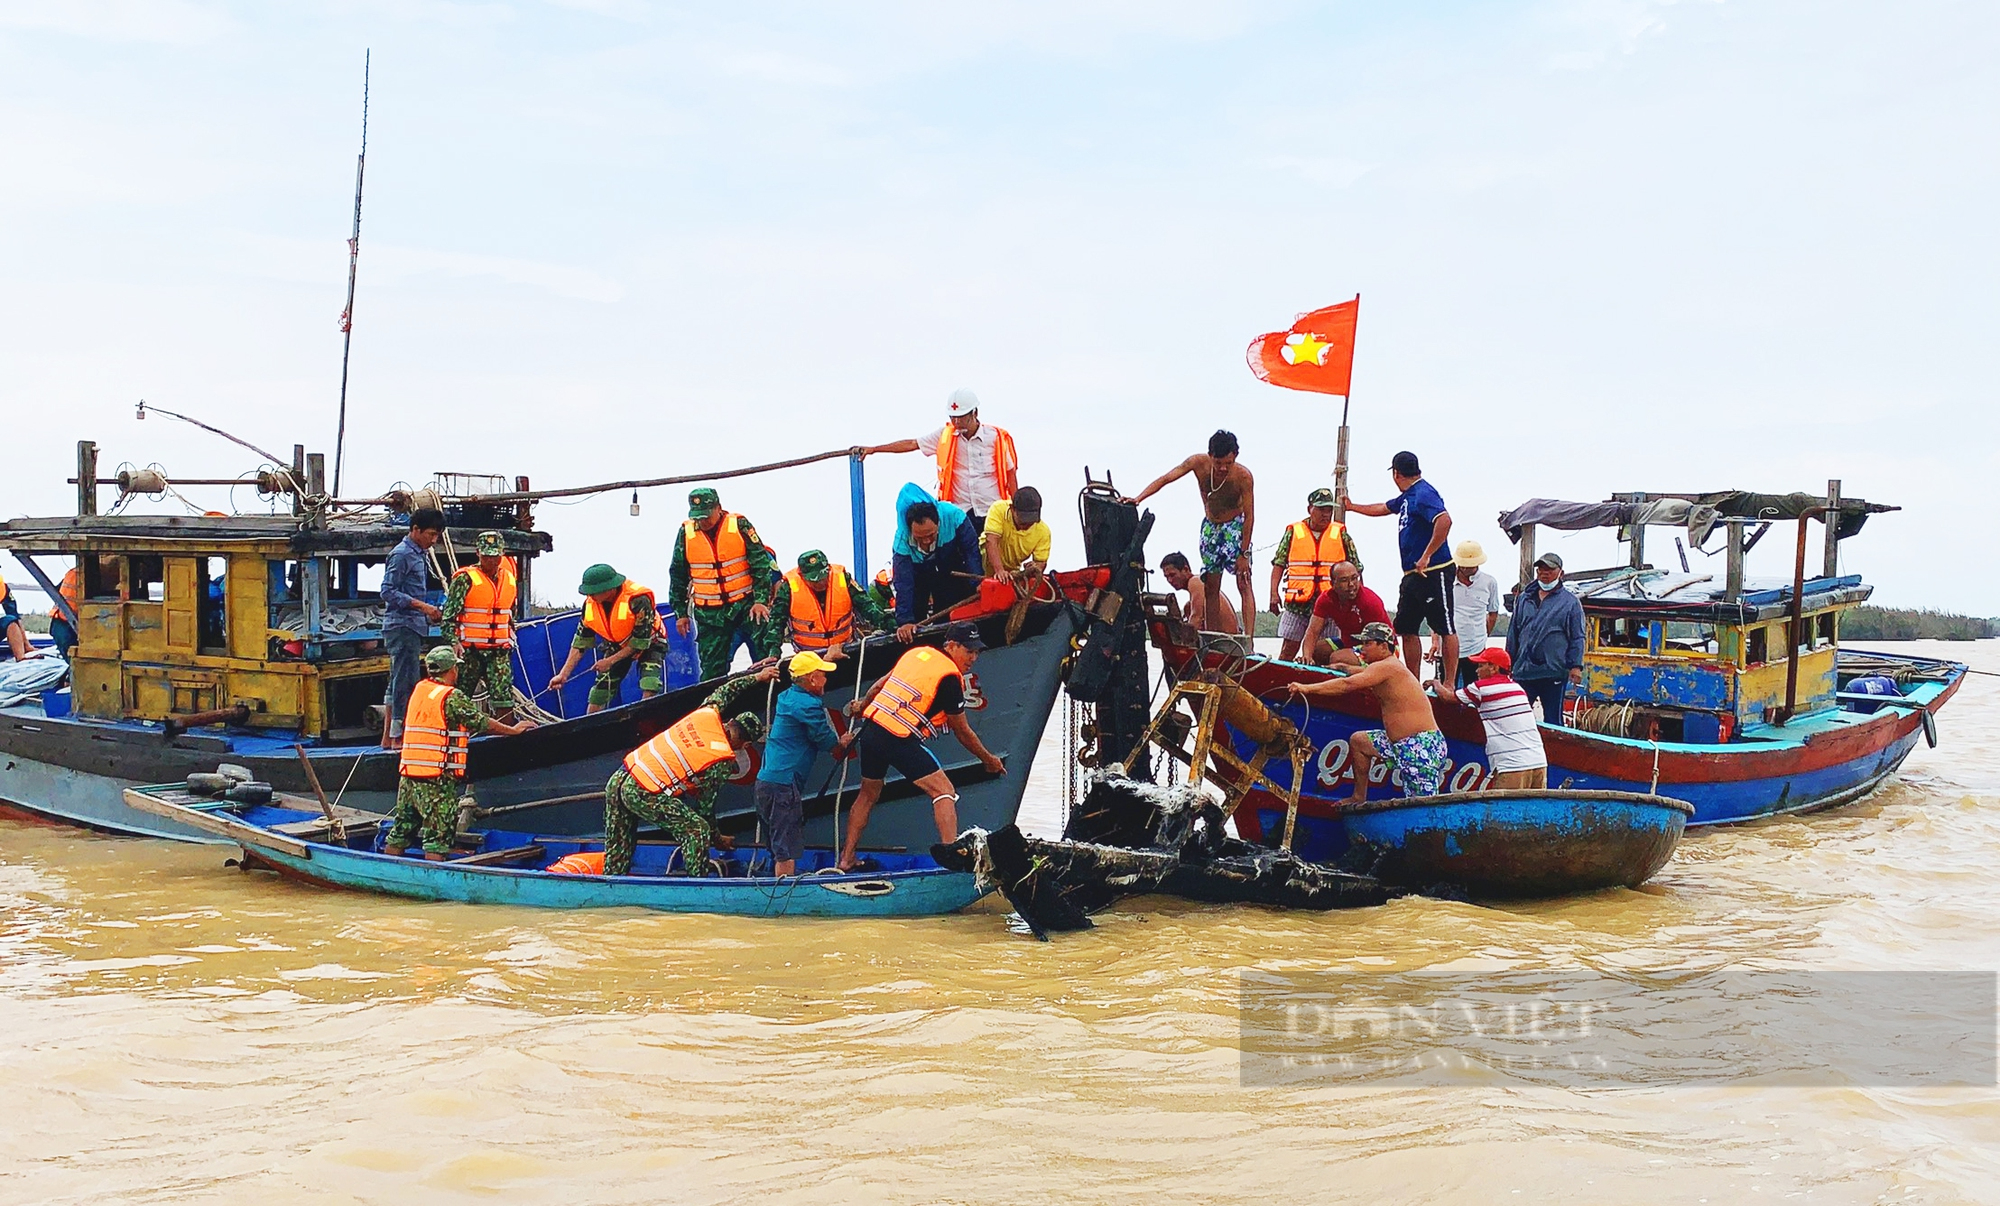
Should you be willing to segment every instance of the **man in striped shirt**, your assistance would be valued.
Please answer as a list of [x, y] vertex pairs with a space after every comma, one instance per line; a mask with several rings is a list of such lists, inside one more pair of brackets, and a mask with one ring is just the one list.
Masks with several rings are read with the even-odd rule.
[[[1492, 790], [1547, 788], [1547, 763], [1532, 704], [1525, 690], [1510, 678], [1511, 658], [1504, 648], [1492, 644], [1469, 659], [1478, 674], [1474, 682], [1455, 692], [1461, 703], [1477, 708], [1486, 733], [1485, 751], [1493, 774]], [[1433, 688], [1443, 689], [1440, 684], [1432, 683]]]

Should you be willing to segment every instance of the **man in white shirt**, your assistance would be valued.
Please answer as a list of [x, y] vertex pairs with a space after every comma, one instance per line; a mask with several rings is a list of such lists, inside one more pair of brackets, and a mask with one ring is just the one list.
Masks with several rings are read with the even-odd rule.
[[[1478, 710], [1485, 733], [1485, 754], [1493, 776], [1489, 786], [1493, 790], [1538, 790], [1547, 788], [1547, 760], [1532, 705], [1525, 691], [1509, 677], [1512, 662], [1506, 650], [1495, 644], [1468, 659], [1477, 674], [1474, 684], [1456, 691], [1457, 700]], [[1445, 690], [1433, 682], [1435, 692], [1442, 695]]]
[[1484, 650], [1501, 614], [1501, 589], [1496, 579], [1479, 568], [1488, 560], [1477, 540], [1460, 541], [1453, 551], [1456, 579], [1453, 595], [1454, 627], [1457, 633], [1460, 656], [1456, 687], [1467, 687], [1477, 678], [1476, 668], [1470, 662], [1471, 656]]
[[958, 389], [947, 400], [947, 423], [936, 431], [917, 438], [859, 448], [859, 454], [919, 452], [936, 459], [938, 470], [936, 500], [957, 505], [974, 521], [977, 530], [982, 530], [986, 515], [995, 502], [1011, 500], [1018, 487], [1018, 459], [1012, 437], [1006, 430], [980, 422], [978, 397], [971, 389]]

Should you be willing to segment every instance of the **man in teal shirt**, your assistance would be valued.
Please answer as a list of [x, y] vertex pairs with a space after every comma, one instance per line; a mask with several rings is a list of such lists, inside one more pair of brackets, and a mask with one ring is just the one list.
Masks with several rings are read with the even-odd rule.
[[766, 828], [776, 876], [792, 876], [803, 847], [803, 815], [802, 794], [810, 768], [820, 753], [837, 748], [844, 750], [850, 738], [837, 737], [829, 721], [822, 698], [828, 675], [835, 665], [809, 650], [795, 655], [788, 663], [792, 685], [777, 697], [755, 788], [755, 806]]

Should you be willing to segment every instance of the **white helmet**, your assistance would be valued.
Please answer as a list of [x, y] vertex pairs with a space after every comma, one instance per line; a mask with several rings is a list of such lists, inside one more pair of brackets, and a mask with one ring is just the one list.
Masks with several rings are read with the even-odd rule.
[[975, 414], [979, 408], [979, 399], [972, 389], [961, 388], [954, 391], [948, 398], [947, 407], [948, 416], [954, 418]]

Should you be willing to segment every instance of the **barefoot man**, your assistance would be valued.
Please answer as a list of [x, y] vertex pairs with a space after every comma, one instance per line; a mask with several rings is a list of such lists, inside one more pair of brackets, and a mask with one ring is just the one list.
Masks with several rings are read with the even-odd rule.
[[1203, 501], [1205, 515], [1200, 531], [1201, 581], [1205, 597], [1204, 616], [1215, 617], [1222, 615], [1222, 575], [1234, 574], [1241, 602], [1239, 613], [1243, 635], [1252, 635], [1257, 614], [1250, 558], [1254, 524], [1254, 480], [1249, 470], [1238, 462], [1238, 439], [1226, 430], [1217, 430], [1209, 439], [1207, 454], [1194, 454], [1153, 482], [1129, 502], [1139, 504], [1166, 485], [1192, 473]]
[[1372, 690], [1380, 706], [1385, 729], [1356, 732], [1349, 742], [1355, 787], [1348, 804], [1366, 803], [1370, 772], [1377, 757], [1401, 772], [1405, 795], [1412, 797], [1437, 795], [1448, 759], [1446, 741], [1437, 726], [1430, 699], [1406, 664], [1396, 656], [1396, 635], [1391, 625], [1373, 621], [1361, 629], [1356, 648], [1365, 666], [1345, 677], [1311, 684], [1289, 683], [1288, 690], [1292, 696], [1333, 696], [1365, 689]]

